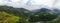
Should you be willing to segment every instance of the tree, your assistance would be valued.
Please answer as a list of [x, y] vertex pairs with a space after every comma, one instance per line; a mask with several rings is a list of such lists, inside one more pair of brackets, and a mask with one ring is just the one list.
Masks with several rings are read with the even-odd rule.
[[42, 12], [40, 13], [36, 14], [38, 15], [32, 15], [29, 20], [31, 22], [40, 22], [40, 21], [44, 22], [51, 21], [58, 17], [58, 15], [56, 13], [52, 12]]

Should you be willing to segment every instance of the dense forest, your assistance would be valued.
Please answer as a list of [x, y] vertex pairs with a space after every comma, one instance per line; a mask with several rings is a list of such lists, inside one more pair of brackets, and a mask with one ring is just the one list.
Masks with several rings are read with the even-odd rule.
[[31, 11], [23, 8], [16, 8], [9, 6], [0, 6], [0, 23], [60, 23], [60, 10], [56, 9], [51, 10], [46, 8], [43, 8]]

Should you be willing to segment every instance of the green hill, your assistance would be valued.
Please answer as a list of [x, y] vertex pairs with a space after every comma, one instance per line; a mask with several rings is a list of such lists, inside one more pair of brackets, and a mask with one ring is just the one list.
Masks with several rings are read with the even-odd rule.
[[0, 11], [2, 12], [3, 11], [8, 13], [13, 14], [17, 16], [22, 16], [21, 13], [14, 8], [9, 6], [0, 6]]
[[[8, 14], [14, 14], [10, 16], [13, 16], [14, 15], [14, 17], [17, 16], [19, 17], [19, 21], [17, 23], [30, 23], [26, 21], [26, 18], [27, 16], [25, 16], [24, 14], [26, 13], [22, 14], [24, 12], [21, 10], [19, 11], [18, 9], [9, 6], [0, 6], [0, 12], [4, 12]], [[14, 18], [11, 17], [13, 20]], [[10, 21], [8, 21], [10, 23]], [[12, 20], [11, 22], [13, 22]], [[16, 18], [16, 19], [18, 19]], [[21, 12], [20, 12], [21, 11]], [[23, 15], [24, 15], [24, 16]], [[14, 20], [15, 21], [15, 20]]]
[[0, 23], [17, 23], [15, 22], [19, 21], [19, 17], [17, 16], [12, 15], [14, 14], [9, 14], [5, 12], [0, 12]]
[[29, 10], [22, 8], [14, 8], [17, 9], [20, 13], [21, 11], [22, 16], [26, 18], [28, 18], [31, 14]]

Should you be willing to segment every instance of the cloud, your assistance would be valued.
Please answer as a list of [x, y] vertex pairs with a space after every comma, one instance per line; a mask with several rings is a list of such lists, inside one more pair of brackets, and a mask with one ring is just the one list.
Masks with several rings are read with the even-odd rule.
[[6, 5], [7, 3], [8, 2], [4, 0], [0, 0], [0, 5]]
[[[41, 8], [41, 4], [43, 6], [48, 6], [46, 7], [52, 8], [52, 6], [55, 0], [0, 0], [0, 5], [6, 5], [16, 7], [23, 7], [27, 9], [32, 10]], [[59, 0], [55, 6], [56, 7], [60, 7], [60, 0]]]
[[0, 5], [6, 5], [16, 7], [23, 7], [27, 1], [28, 0], [0, 0]]
[[41, 5], [45, 7], [46, 6], [50, 8], [51, 9], [53, 8], [51, 8], [54, 2], [54, 0], [30, 0], [27, 2], [25, 7], [30, 10], [32, 10], [41, 8]]
[[17, 7], [24, 7], [26, 2], [28, 1], [26, 0], [11, 0], [11, 2], [7, 4], [10, 6]]

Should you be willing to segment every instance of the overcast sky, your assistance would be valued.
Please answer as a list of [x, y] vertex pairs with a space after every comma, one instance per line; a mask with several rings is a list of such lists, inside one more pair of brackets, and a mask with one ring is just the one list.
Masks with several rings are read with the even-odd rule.
[[[19, 8], [18, 7], [20, 8], [21, 7], [25, 8], [29, 10], [33, 10], [38, 9], [42, 7], [49, 7], [49, 9], [52, 9], [53, 4], [55, 0], [0, 0], [0, 5], [6, 5], [15, 7]], [[56, 8], [57, 6], [59, 10], [60, 8], [59, 9], [60, 6], [60, 0], [57, 0], [56, 5], [55, 3]]]

